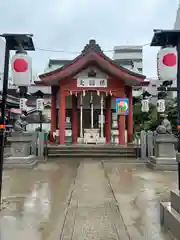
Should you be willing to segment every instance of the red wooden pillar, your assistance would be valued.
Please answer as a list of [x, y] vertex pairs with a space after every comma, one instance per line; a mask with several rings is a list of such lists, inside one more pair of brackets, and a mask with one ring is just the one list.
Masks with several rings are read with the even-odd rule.
[[106, 144], [110, 144], [111, 142], [111, 96], [107, 96], [109, 97], [106, 97], [105, 104], [106, 108], [105, 115], [105, 128], [106, 140]]
[[59, 93], [59, 115], [58, 113], [59, 117], [58, 116], [59, 120], [59, 143], [63, 145], [64, 143], [65, 145], [65, 126], [66, 110], [66, 97], [64, 92], [63, 89], [60, 88]]
[[72, 142], [73, 144], [77, 144], [78, 132], [78, 119], [77, 104], [77, 97], [74, 95], [72, 95]]
[[[125, 131], [126, 125], [125, 127], [126, 123], [125, 125], [126, 121], [126, 116], [123, 116], [119, 115], [118, 118], [118, 122], [119, 138], [119, 145], [125, 145]], [[121, 98], [123, 98], [125, 94], [124, 93], [124, 89], [122, 94], [121, 92]]]
[[127, 124], [128, 124], [127, 128], [128, 132], [128, 143], [131, 143], [133, 140], [133, 100], [132, 91], [132, 87], [128, 87], [127, 90], [127, 96], [129, 100], [129, 113], [127, 117], [127, 122], [128, 120]]
[[53, 86], [51, 86], [51, 126], [50, 141], [52, 142], [54, 141], [53, 134], [55, 131], [56, 133], [56, 103], [57, 91], [57, 87]]
[[118, 116], [118, 122], [119, 136], [119, 145], [125, 145], [125, 121], [126, 117], [124, 116]]

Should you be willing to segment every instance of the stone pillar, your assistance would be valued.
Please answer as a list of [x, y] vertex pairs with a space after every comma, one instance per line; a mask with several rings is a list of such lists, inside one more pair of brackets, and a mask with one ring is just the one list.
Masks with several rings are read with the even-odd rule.
[[105, 118], [105, 128], [106, 140], [106, 144], [110, 144], [111, 142], [111, 96], [109, 95], [110, 96], [106, 97], [105, 103], [106, 107]]
[[56, 133], [56, 103], [57, 91], [57, 87], [55, 86], [51, 86], [51, 126], [50, 141], [52, 142], [54, 141], [53, 134], [55, 131]]
[[65, 127], [66, 111], [66, 99], [65, 94], [63, 90], [63, 89], [60, 88], [59, 93], [59, 143], [63, 145], [64, 143], [65, 145]]
[[133, 100], [132, 91], [132, 87], [128, 87], [127, 90], [127, 97], [129, 100], [129, 113], [127, 117], [127, 123], [128, 127], [127, 125], [128, 135], [127, 133], [128, 137], [127, 139], [129, 144], [130, 143], [133, 141]]
[[74, 95], [72, 95], [72, 142], [73, 144], [77, 144], [78, 132], [78, 119], [77, 104], [77, 97]]

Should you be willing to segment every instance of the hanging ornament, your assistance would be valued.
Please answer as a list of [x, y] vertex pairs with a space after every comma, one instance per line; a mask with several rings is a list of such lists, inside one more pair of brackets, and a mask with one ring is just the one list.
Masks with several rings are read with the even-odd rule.
[[27, 107], [26, 102], [27, 104], [27, 99], [26, 98], [22, 98], [21, 97], [20, 102], [19, 108], [23, 111], [27, 111]]
[[157, 55], [157, 72], [159, 80], [167, 81], [176, 79], [177, 77], [177, 53], [176, 48], [170, 47], [166, 47], [160, 49]]
[[43, 111], [44, 109], [44, 99], [40, 98], [38, 99], [36, 99], [36, 107], [37, 111]]
[[32, 78], [32, 61], [30, 57], [25, 53], [16, 53], [11, 59], [12, 77], [13, 84], [17, 86], [27, 86], [31, 84]]
[[147, 99], [143, 99], [141, 102], [142, 106], [141, 107], [141, 111], [144, 112], [149, 112], [149, 100]]
[[165, 111], [165, 100], [163, 99], [159, 99], [157, 102], [157, 112], [162, 113], [166, 112]]

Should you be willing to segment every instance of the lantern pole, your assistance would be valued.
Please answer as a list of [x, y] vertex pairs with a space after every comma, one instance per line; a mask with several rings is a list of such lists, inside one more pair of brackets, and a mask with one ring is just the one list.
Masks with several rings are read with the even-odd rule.
[[0, 136], [0, 206], [1, 208], [2, 192], [2, 182], [3, 170], [4, 150], [5, 127], [5, 117], [6, 105], [7, 97], [8, 85], [9, 65], [10, 50], [17, 50], [20, 45], [26, 50], [34, 51], [34, 45], [32, 39], [32, 35], [26, 34], [2, 34], [0, 37], [2, 37], [6, 40], [5, 51], [4, 65], [3, 82], [2, 96], [1, 109]]
[[151, 44], [151, 46], [165, 46], [169, 45], [177, 48], [177, 87], [176, 89], [177, 93], [177, 121], [178, 139], [178, 152], [176, 156], [176, 157], [178, 164], [178, 188], [180, 191], [180, 30], [163, 30], [157, 29], [159, 30], [154, 30], [154, 35]]
[[[180, 153], [180, 36], [179, 36], [177, 44], [177, 113], [178, 129], [178, 153]], [[178, 160], [178, 188], [180, 191], [180, 163]]]
[[2, 184], [2, 180], [3, 168], [4, 152], [4, 148], [5, 130], [5, 116], [6, 102], [7, 98], [8, 82], [9, 64], [9, 58], [10, 54], [9, 43], [10, 42], [6, 41], [5, 51], [4, 68], [3, 84], [2, 95], [1, 112], [1, 122], [2, 126], [0, 129], [0, 207], [1, 205]]

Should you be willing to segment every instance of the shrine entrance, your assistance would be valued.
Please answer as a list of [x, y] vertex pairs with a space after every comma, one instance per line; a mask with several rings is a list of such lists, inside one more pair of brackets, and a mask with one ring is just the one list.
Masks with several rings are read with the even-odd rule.
[[[133, 109], [132, 92], [133, 86], [141, 86], [148, 85], [148, 82], [144, 82], [145, 76], [141, 75], [119, 66], [116, 62], [105, 55], [100, 47], [94, 40], [90, 40], [89, 44], [86, 45], [79, 56], [62, 67], [50, 71], [39, 76], [40, 80], [35, 84], [39, 84], [51, 86], [51, 141], [54, 142], [53, 134], [58, 130], [58, 136], [59, 144], [62, 145], [66, 144], [66, 110], [68, 109], [66, 97], [70, 95], [72, 100], [70, 108], [72, 113], [69, 133], [71, 130], [72, 142], [73, 144], [82, 143], [101, 143], [112, 144], [113, 132], [114, 129], [118, 144], [123, 146], [132, 142], [133, 136]], [[128, 98], [128, 116], [115, 114], [115, 120], [111, 110], [115, 110], [115, 98]], [[57, 117], [56, 110], [58, 107], [58, 119]]]
[[[83, 112], [84, 112], [83, 125], [83, 129], [90, 129], [91, 127], [91, 110], [89, 109], [84, 109]], [[100, 128], [99, 115], [100, 117], [100, 109], [94, 109], [93, 118], [93, 124], [94, 122], [93, 128]], [[79, 120], [80, 118], [80, 112], [79, 114]], [[80, 135], [80, 130], [79, 132], [79, 137]]]
[[78, 142], [81, 143], [87, 143], [85, 144], [92, 143], [96, 144], [99, 143], [105, 143], [105, 137], [104, 139], [105, 134], [104, 129], [105, 120], [104, 111], [105, 103], [104, 105], [105, 93], [96, 91], [92, 91], [88, 90], [90, 91], [83, 91], [83, 92], [79, 94], [78, 102], [79, 114], [79, 123]]

